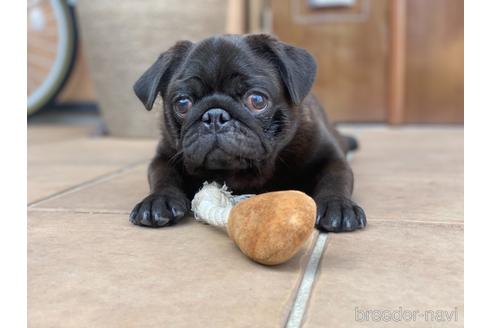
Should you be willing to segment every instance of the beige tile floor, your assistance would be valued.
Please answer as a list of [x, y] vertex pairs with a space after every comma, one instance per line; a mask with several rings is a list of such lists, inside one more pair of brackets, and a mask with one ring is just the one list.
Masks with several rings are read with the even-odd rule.
[[[294, 259], [279, 267], [266, 267], [250, 262], [234, 246], [221, 231], [196, 223], [190, 218], [172, 228], [150, 229], [132, 226], [127, 219], [131, 207], [147, 193], [145, 170], [156, 143], [152, 140], [130, 140], [88, 137], [88, 130], [78, 127], [29, 126], [28, 133], [28, 320], [30, 327], [278, 327], [294, 323], [288, 314], [299, 309], [296, 299], [312, 258], [317, 233]], [[362, 149], [354, 155], [352, 162], [356, 178], [355, 198], [366, 210], [370, 223], [365, 231], [347, 234], [329, 234], [306, 306], [301, 313], [303, 327], [407, 327], [463, 326], [463, 130], [459, 128], [425, 128], [345, 127], [358, 135]], [[377, 311], [390, 313], [392, 322], [386, 322], [377, 316]], [[397, 318], [405, 311], [419, 311], [405, 320]], [[444, 322], [446, 313], [451, 320]]]

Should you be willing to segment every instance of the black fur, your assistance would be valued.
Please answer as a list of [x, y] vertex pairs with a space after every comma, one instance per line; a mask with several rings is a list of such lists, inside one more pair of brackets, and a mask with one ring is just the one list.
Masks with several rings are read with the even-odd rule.
[[[296, 189], [306, 192], [316, 200], [318, 211], [317, 228], [327, 231], [351, 231], [366, 226], [365, 212], [352, 201], [353, 174], [345, 158], [346, 152], [358, 147], [355, 138], [341, 136], [329, 122], [323, 109], [313, 95], [309, 93], [316, 76], [316, 64], [314, 58], [305, 50], [281, 42], [267, 35], [242, 36], [229, 35], [209, 38], [195, 44], [188, 41], [179, 42], [160, 56], [135, 84], [134, 90], [147, 109], [151, 109], [158, 94], [162, 96], [164, 104], [161, 140], [148, 172], [151, 194], [136, 206], [129, 217], [133, 223], [148, 226], [167, 226], [175, 223], [189, 211], [191, 199], [205, 180], [224, 183], [236, 193], [259, 193], [277, 190]], [[267, 100], [265, 109], [257, 110], [248, 103], [251, 94], [260, 95]], [[184, 112], [176, 105], [180, 99], [190, 100], [191, 107]]]

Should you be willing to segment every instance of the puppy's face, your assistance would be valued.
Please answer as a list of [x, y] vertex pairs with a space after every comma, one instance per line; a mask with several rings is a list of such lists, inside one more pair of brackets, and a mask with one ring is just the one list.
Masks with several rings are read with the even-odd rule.
[[309, 91], [315, 76], [315, 64], [313, 58], [306, 51], [282, 43], [266, 35], [228, 36], [210, 38], [196, 44], [186, 41], [178, 43], [159, 58], [136, 83], [134, 88], [137, 95], [147, 107], [151, 109], [158, 92], [162, 96], [164, 104], [164, 136], [171, 139], [177, 153], [182, 154], [184, 166], [190, 174], [204, 175], [213, 172], [221, 174], [232, 174], [251, 171], [258, 173], [271, 171], [276, 155], [291, 140], [299, 122], [299, 104]]

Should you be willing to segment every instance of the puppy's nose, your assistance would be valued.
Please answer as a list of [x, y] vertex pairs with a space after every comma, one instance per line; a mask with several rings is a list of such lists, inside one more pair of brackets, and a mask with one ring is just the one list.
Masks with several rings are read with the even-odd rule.
[[220, 128], [227, 124], [231, 119], [231, 118], [228, 112], [220, 108], [212, 108], [205, 112], [202, 116], [202, 121], [206, 126], [210, 128], [210, 127], [215, 126], [216, 128]]

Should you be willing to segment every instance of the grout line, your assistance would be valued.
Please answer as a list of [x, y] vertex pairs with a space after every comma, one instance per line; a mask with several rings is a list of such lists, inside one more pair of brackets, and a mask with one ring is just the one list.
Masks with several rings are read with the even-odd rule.
[[41, 204], [48, 201], [56, 199], [61, 197], [81, 190], [86, 188], [109, 180], [113, 178], [124, 174], [132, 170], [136, 167], [140, 165], [149, 161], [148, 158], [144, 160], [140, 160], [131, 164], [92, 179], [68, 188], [45, 197], [33, 202], [27, 204], [28, 209]]
[[[31, 207], [27, 209], [30, 211], [47, 212], [72, 212], [76, 213], [99, 214], [114, 214], [129, 215], [130, 211], [125, 210], [107, 209], [101, 209], [79, 208], [61, 208], [39, 207]], [[374, 222], [378, 222], [394, 224], [401, 224], [399, 223], [408, 224], [435, 225], [464, 226], [464, 222], [454, 221], [425, 221], [421, 220], [401, 219], [371, 219], [371, 223]]]
[[119, 210], [108, 210], [92, 209], [76, 208], [72, 209], [62, 208], [39, 208], [33, 207], [35, 208], [29, 208], [28, 211], [35, 212], [40, 212], [63, 213], [74, 213], [97, 214], [114, 214], [129, 215], [130, 213], [129, 211]]
[[[319, 263], [323, 255], [328, 237], [328, 233], [319, 232], [317, 239], [310, 255], [309, 260], [301, 279], [301, 282], [296, 292], [296, 295], [289, 314], [285, 327], [288, 328], [297, 328], [301, 327], [308, 304], [314, 281], [317, 275]], [[351, 151], [346, 154], [346, 158], [348, 162], [352, 161], [355, 153]], [[360, 131], [349, 133], [357, 138], [360, 134]]]
[[375, 222], [393, 223], [397, 224], [402, 223], [413, 224], [434, 225], [449, 225], [464, 226], [464, 222], [460, 221], [426, 221], [422, 220], [402, 219], [371, 219], [370, 223]]
[[328, 233], [319, 233], [319, 234], [305, 270], [290, 313], [285, 327], [290, 328], [297, 328], [301, 326], [315, 279], [317, 274], [319, 263], [323, 254], [328, 237]]

